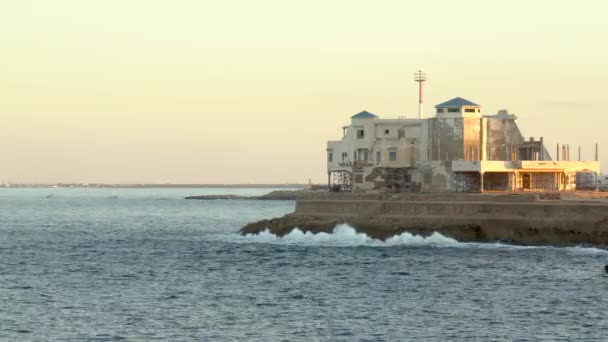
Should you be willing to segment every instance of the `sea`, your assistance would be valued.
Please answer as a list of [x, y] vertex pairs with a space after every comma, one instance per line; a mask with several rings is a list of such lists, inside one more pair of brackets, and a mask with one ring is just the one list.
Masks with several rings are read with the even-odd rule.
[[461, 243], [437, 233], [427, 237], [404, 234], [382, 242], [357, 233], [347, 225], [336, 226], [333, 234], [309, 234], [296, 230], [281, 239], [267, 232], [242, 237], [238, 230], [248, 222], [284, 215], [294, 210], [294, 201], [224, 200], [184, 200], [186, 196], [212, 194], [261, 195], [273, 189], [181, 189], [0, 188], [0, 341], [608, 341], [608, 277], [603, 269], [608, 262], [608, 250], [589, 247], [526, 247], [499, 243]]

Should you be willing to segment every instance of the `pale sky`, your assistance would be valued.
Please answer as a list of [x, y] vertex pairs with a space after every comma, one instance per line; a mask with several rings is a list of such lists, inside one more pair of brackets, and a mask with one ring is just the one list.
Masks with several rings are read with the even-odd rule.
[[604, 1], [487, 1], [398, 1], [262, 0], [250, 1], [164, 0], [1, 0], [0, 9], [0, 182], [75, 182], [268, 183], [326, 181], [326, 141], [338, 139], [353, 114], [365, 109], [386, 118], [417, 115], [417, 89], [411, 75], [421, 67], [427, 72], [425, 113], [430, 116], [434, 105], [457, 96], [482, 104], [485, 115], [504, 108], [517, 115], [523, 136], [543, 137], [552, 156], [557, 142], [570, 144], [573, 158], [580, 143], [584, 159], [593, 159], [594, 143], [599, 142], [603, 173], [608, 167], [608, 85], [608, 3]]

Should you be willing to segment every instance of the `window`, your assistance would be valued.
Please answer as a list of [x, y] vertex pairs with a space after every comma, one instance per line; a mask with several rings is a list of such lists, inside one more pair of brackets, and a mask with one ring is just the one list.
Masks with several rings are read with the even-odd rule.
[[466, 107], [465, 112], [471, 113], [475, 113], [476, 111], [476, 109], [472, 108], [467, 108]]
[[460, 111], [460, 109], [458, 108], [448, 108], [448, 112], [451, 113], [459, 113]]
[[357, 138], [359, 139], [363, 139], [364, 137], [364, 130], [357, 130]]
[[332, 162], [333, 160], [333, 152], [329, 151], [328, 154], [328, 162]]
[[392, 161], [396, 161], [397, 159], [397, 152], [395, 151], [389, 151], [389, 160]]
[[379, 151], [377, 151], [376, 156], [376, 161], [379, 162], [381, 161], [381, 152]]
[[342, 161], [345, 161], [348, 157], [348, 156], [347, 152], [343, 152], [342, 155]]
[[355, 184], [356, 183], [360, 184], [363, 183], [363, 175], [361, 174], [355, 174], [354, 176], [355, 180]]
[[437, 113], [443, 113], [444, 111], [444, 109], [442, 108], [437, 108]]
[[389, 135], [390, 134], [390, 130], [386, 129], [385, 128], [384, 133], [385, 135]]
[[356, 160], [363, 161], [367, 161], [369, 158], [369, 150], [367, 149], [358, 149], [356, 152], [358, 159], [356, 157]]
[[405, 131], [404, 129], [400, 129], [398, 132], [398, 138], [400, 139], [405, 137]]

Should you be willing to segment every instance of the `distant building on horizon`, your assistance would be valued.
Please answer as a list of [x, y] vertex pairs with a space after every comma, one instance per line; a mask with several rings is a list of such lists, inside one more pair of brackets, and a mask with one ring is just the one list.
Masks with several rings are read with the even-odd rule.
[[557, 147], [555, 160], [552, 159], [541, 137], [538, 141], [533, 138], [525, 139], [518, 128], [515, 115], [503, 109], [494, 115], [483, 115], [481, 106], [465, 99], [458, 97], [437, 105], [435, 117], [424, 119], [382, 119], [366, 110], [352, 116], [350, 125], [343, 127], [343, 137], [340, 141], [327, 141], [327, 160], [328, 186], [335, 191], [372, 190], [392, 189], [399, 191], [420, 191], [429, 192], [538, 191], [597, 190], [600, 167], [596, 152], [596, 161], [571, 161], [569, 145]]

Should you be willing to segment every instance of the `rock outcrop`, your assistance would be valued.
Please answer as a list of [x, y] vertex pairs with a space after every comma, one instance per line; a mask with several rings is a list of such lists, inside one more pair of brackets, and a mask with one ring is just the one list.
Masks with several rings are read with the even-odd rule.
[[332, 232], [337, 224], [345, 223], [373, 238], [384, 240], [392, 236], [406, 232], [426, 236], [436, 232], [463, 242], [503, 242], [526, 245], [585, 245], [608, 246], [608, 201], [587, 199], [561, 199], [558, 195], [514, 194], [503, 195], [459, 194], [324, 194], [316, 197], [296, 200], [296, 211], [283, 217], [251, 223], [241, 229], [241, 234], [256, 234], [266, 229], [279, 236], [283, 236], [295, 228], [313, 233]]

